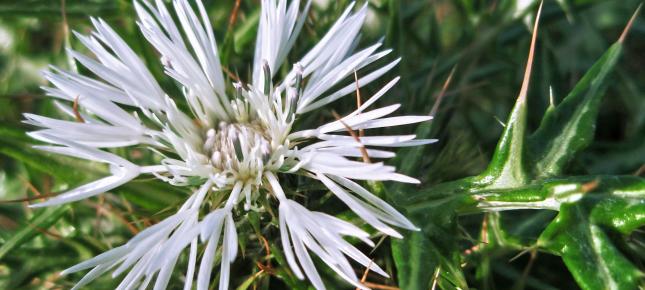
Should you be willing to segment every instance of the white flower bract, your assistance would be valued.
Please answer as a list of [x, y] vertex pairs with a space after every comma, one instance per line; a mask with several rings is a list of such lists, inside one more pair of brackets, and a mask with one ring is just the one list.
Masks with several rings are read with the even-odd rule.
[[[179, 110], [172, 96], [167, 95], [136, 53], [102, 19], [92, 19], [95, 30], [89, 35], [76, 34], [81, 43], [92, 53], [93, 58], [70, 49], [69, 54], [96, 76], [90, 77], [53, 67], [43, 75], [53, 85], [43, 89], [55, 99], [57, 107], [69, 116], [66, 121], [25, 113], [26, 122], [40, 128], [29, 135], [50, 145], [35, 146], [49, 152], [109, 164], [110, 175], [61, 194], [33, 207], [57, 205], [90, 197], [116, 188], [143, 174], [150, 175], [177, 186], [190, 186], [199, 181], [199, 187], [174, 214], [137, 234], [125, 244], [65, 270], [64, 274], [91, 269], [74, 288], [80, 288], [110, 270], [114, 278], [124, 274], [118, 289], [148, 288], [165, 289], [181, 256], [188, 250], [184, 289], [209, 289], [217, 251], [221, 249], [218, 289], [228, 289], [231, 264], [237, 255], [236, 213], [252, 210], [263, 211], [258, 197], [269, 194], [278, 204], [281, 243], [288, 265], [299, 279], [307, 278], [317, 290], [325, 287], [310, 254], [315, 255], [341, 277], [357, 287], [365, 290], [349, 262], [353, 261], [383, 276], [388, 275], [343, 237], [351, 236], [373, 246], [367, 233], [356, 226], [330, 215], [308, 210], [284, 193], [278, 175], [299, 174], [319, 181], [365, 222], [384, 234], [401, 238], [395, 227], [413, 230], [418, 229], [399, 212], [354, 180], [391, 181], [417, 183], [416, 179], [397, 173], [393, 167], [380, 162], [356, 161], [362, 156], [377, 159], [391, 158], [395, 154], [382, 148], [424, 145], [435, 141], [415, 139], [415, 135], [345, 136], [346, 130], [361, 130], [411, 124], [430, 120], [429, 116], [389, 116], [401, 106], [397, 104], [375, 109], [371, 108], [399, 79], [393, 79], [348, 115], [315, 128], [297, 131], [292, 130], [299, 116], [333, 102], [378, 79], [397, 64], [398, 60], [370, 69], [365, 68], [389, 54], [391, 50], [380, 50], [380, 42], [363, 49], [356, 49], [368, 6], [355, 9], [351, 4], [317, 44], [296, 63], [281, 81], [274, 80], [304, 24], [312, 1], [263, 0], [252, 68], [252, 79], [247, 83], [237, 82], [228, 84], [223, 74], [213, 30], [201, 1], [173, 0], [171, 11], [159, 0], [154, 3], [134, 1], [139, 27], [144, 37], [159, 53], [165, 73], [179, 85], [190, 112]], [[110, 149], [134, 145], [158, 155], [159, 164], [136, 164], [113, 153]], [[366, 71], [358, 80], [347, 85], [347, 81], [357, 70]], [[211, 195], [220, 195], [221, 204], [211, 205], [205, 202]], [[198, 247], [205, 249], [198, 262]]]

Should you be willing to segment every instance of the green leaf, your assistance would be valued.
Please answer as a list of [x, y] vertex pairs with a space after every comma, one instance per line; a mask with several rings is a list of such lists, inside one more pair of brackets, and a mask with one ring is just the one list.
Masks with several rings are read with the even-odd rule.
[[62, 157], [31, 148], [36, 142], [29, 138], [22, 130], [6, 126], [0, 125], [0, 155], [4, 155], [10, 157], [23, 163], [29, 167], [50, 175], [67, 183], [77, 183], [83, 180], [88, 173], [93, 174], [97, 174], [101, 172], [95, 163], [74, 161], [74, 159]]
[[[52, 176], [68, 184], [77, 185], [90, 177], [104, 175], [102, 164], [55, 155], [31, 148], [35, 141], [31, 139], [21, 130], [0, 125], [0, 155], [5, 155], [21, 162], [33, 169]], [[128, 200], [141, 207], [154, 212], [175, 204], [186, 195], [187, 190], [154, 180], [148, 180], [141, 178], [124, 185], [114, 191], [125, 195]]]
[[508, 187], [524, 184], [529, 180], [528, 176], [524, 167], [524, 150], [526, 126], [526, 108], [525, 99], [519, 97], [508, 120], [501, 137], [498, 142], [497, 146], [491, 161], [486, 171], [481, 175], [484, 182], [489, 183], [491, 187], [499, 188]]
[[[20, 16], [36, 16], [54, 18], [61, 18], [61, 9], [62, 11], [61, 1], [52, 1], [26, 0], [24, 1], [3, 1], [0, 5], [0, 15], [13, 17]], [[68, 0], [65, 4], [65, 10], [68, 17], [87, 17], [87, 15], [102, 16], [108, 16], [117, 15], [120, 2], [115, 1], [99, 0], [84, 1], [80, 0]]]
[[284, 255], [281, 248], [271, 243], [270, 247], [273, 257], [277, 262], [280, 266], [275, 269], [276, 273], [274, 274], [291, 289], [309, 289], [310, 284], [305, 281], [298, 279], [291, 271]]
[[561, 104], [547, 111], [538, 129], [529, 139], [529, 153], [534, 175], [539, 178], [550, 177], [560, 174], [573, 157], [592, 142], [595, 128], [595, 123], [602, 97], [605, 93], [608, 82], [608, 78], [622, 52], [622, 44], [617, 42], [608, 49], [604, 54], [587, 72]]
[[239, 28], [235, 30], [232, 41], [234, 48], [234, 52], [241, 53], [248, 48], [250, 43], [255, 39], [257, 28], [257, 24], [259, 23], [260, 9], [256, 9], [250, 14], [246, 20], [241, 23]]
[[529, 178], [524, 166], [525, 144], [526, 137], [527, 107], [526, 103], [532, 70], [533, 63], [538, 32], [538, 26], [543, 3], [541, 3], [538, 10], [532, 33], [532, 37], [522, 84], [514, 107], [508, 119], [501, 137], [498, 142], [497, 146], [492, 159], [486, 171], [481, 175], [485, 183], [489, 183], [488, 187], [493, 188], [501, 188], [525, 184]]
[[[599, 202], [594, 199], [585, 199], [579, 203], [563, 205], [558, 216], [547, 228], [540, 237], [537, 244], [560, 255], [578, 283], [584, 289], [637, 289], [642, 282], [643, 274], [621, 251], [614, 243], [605, 224], [601, 224], [596, 221], [596, 216], [606, 217], [610, 215], [612, 219], [641, 226], [645, 224], [645, 218], [634, 218], [644, 213], [645, 200], [641, 199], [632, 201], [634, 203], [626, 211], [611, 212], [606, 212], [605, 209], [614, 209], [611, 204], [616, 202], [616, 198], [608, 198]], [[634, 211], [640, 214], [633, 215]]]
[[404, 240], [392, 240], [392, 252], [397, 269], [398, 280], [398, 284], [401, 289], [427, 289], [432, 277], [432, 271], [437, 268], [438, 264], [436, 259], [438, 255], [432, 251], [432, 244], [426, 236], [424, 232], [413, 232], [404, 236]]
[[398, 281], [400, 289], [428, 289], [434, 281], [433, 273], [438, 269], [440, 274], [438, 279], [440, 285], [451, 285], [466, 290], [468, 287], [460, 267], [460, 253], [457, 243], [459, 237], [457, 219], [457, 208], [473, 201], [467, 196], [444, 191], [440, 187], [438, 191], [432, 189], [416, 194], [426, 198], [425, 207], [412, 213], [413, 207], [408, 207], [409, 217], [414, 224], [421, 227], [420, 232], [409, 232], [405, 234], [403, 239], [393, 239], [392, 244], [393, 257], [398, 271]]
[[[428, 269], [446, 269], [450, 266], [458, 270], [459, 259], [449, 260], [445, 258], [459, 253], [455, 246], [458, 233], [452, 226], [454, 222], [455, 214], [467, 214], [483, 210], [540, 209], [562, 210], [559, 216], [540, 237], [538, 245], [561, 255], [579, 284], [607, 285], [594, 282], [595, 276], [589, 276], [584, 268], [589, 266], [580, 261], [581, 257], [591, 254], [571, 246], [583, 243], [590, 245], [600, 240], [610, 253], [598, 267], [603, 263], [614, 271], [629, 269], [636, 272], [627, 280], [633, 282], [640, 274], [632, 264], [629, 268], [619, 266], [627, 259], [614, 256], [619, 252], [606, 237], [606, 233], [591, 230], [610, 228], [615, 231], [626, 235], [645, 224], [645, 179], [632, 176], [581, 176], [573, 177], [539, 180], [527, 185], [500, 189], [477, 186], [477, 179], [469, 178], [438, 185], [428, 190], [410, 195], [405, 207], [413, 221], [418, 224], [425, 224], [421, 233], [413, 233], [401, 241], [394, 241], [392, 247], [402, 289], [426, 289], [431, 280]], [[568, 209], [573, 206], [583, 208], [583, 212], [562, 222], [562, 216], [566, 217], [570, 216]], [[509, 244], [503, 243], [495, 246], [516, 248], [523, 246], [516, 243]], [[590, 286], [586, 289], [603, 289], [607, 288]], [[583, 224], [587, 224], [590, 229], [582, 230]], [[624, 287], [616, 289], [633, 289]]]
[[136, 179], [114, 190], [114, 192], [121, 194], [130, 202], [151, 212], [158, 212], [165, 208], [176, 205], [185, 197], [190, 190], [173, 186], [155, 179], [155, 180]]
[[9, 252], [29, 241], [40, 233], [40, 230], [45, 230], [52, 225], [62, 217], [69, 207], [66, 206], [62, 206], [58, 207], [49, 207], [39, 211], [17, 232], [5, 243], [0, 248], [0, 260]]

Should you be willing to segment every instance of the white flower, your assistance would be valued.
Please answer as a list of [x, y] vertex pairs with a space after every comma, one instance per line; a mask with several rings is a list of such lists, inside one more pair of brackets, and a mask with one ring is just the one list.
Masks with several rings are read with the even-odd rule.
[[[43, 128], [29, 135], [53, 145], [36, 147], [46, 151], [109, 164], [111, 175], [71, 190], [34, 206], [56, 205], [86, 198], [111, 190], [143, 174], [151, 174], [176, 186], [188, 186], [200, 179], [201, 185], [175, 214], [139, 233], [127, 243], [64, 271], [69, 273], [92, 268], [74, 288], [79, 288], [109, 270], [114, 277], [127, 272], [118, 289], [145, 288], [154, 281], [154, 289], [165, 289], [179, 257], [190, 247], [184, 289], [191, 289], [196, 276], [197, 289], [208, 289], [218, 247], [221, 239], [220, 289], [228, 289], [231, 262], [237, 257], [236, 212], [243, 210], [266, 211], [256, 201], [264, 195], [273, 196], [279, 204], [279, 220], [282, 245], [289, 265], [299, 279], [307, 277], [317, 290], [325, 288], [310, 256], [310, 251], [351, 284], [364, 289], [350, 265], [348, 258], [382, 275], [388, 275], [343, 238], [353, 236], [373, 246], [366, 233], [357, 227], [330, 215], [310, 211], [289, 198], [283, 191], [278, 178], [279, 174], [301, 174], [320, 181], [363, 220], [384, 234], [402, 237], [393, 227], [417, 229], [409, 220], [353, 180], [387, 180], [416, 183], [416, 179], [396, 173], [394, 168], [379, 162], [355, 161], [357, 157], [382, 159], [395, 156], [392, 152], [367, 147], [397, 147], [427, 144], [435, 140], [416, 140], [414, 135], [360, 137], [343, 135], [348, 131], [405, 125], [429, 120], [430, 116], [409, 116], [389, 117], [400, 105], [368, 109], [397, 82], [396, 77], [349, 115], [316, 128], [293, 132], [293, 127], [300, 115], [324, 106], [356, 90], [356, 83], [339, 86], [353, 74], [387, 55], [391, 50], [379, 51], [381, 42], [355, 52], [367, 5], [355, 11], [351, 4], [324, 36], [291, 70], [280, 83], [273, 80], [303, 26], [311, 1], [302, 6], [299, 1], [263, 0], [251, 82], [227, 85], [223, 75], [211, 26], [202, 3], [197, 1], [195, 11], [186, 0], [173, 0], [174, 15], [158, 0], [155, 4], [134, 2], [141, 32], [160, 54], [165, 73], [177, 82], [190, 109], [190, 116], [178, 109], [172, 98], [165, 93], [140, 59], [103, 20], [92, 19], [96, 31], [88, 36], [75, 34], [94, 55], [95, 59], [73, 51], [68, 52], [97, 77], [92, 78], [55, 68], [43, 74], [54, 86], [45, 89], [50, 96], [67, 102], [56, 102], [57, 106], [70, 116], [70, 120], [60, 120], [25, 113], [28, 123]], [[159, 155], [159, 164], [145, 165], [135, 164], [111, 152], [110, 148], [124, 147], [138, 145]], [[397, 60], [368, 71], [357, 82], [364, 87], [397, 65]], [[197, 253], [200, 242], [206, 248], [197, 269]], [[224, 202], [207, 207], [205, 200], [212, 196]], [[69, 106], [72, 101], [83, 110]]]

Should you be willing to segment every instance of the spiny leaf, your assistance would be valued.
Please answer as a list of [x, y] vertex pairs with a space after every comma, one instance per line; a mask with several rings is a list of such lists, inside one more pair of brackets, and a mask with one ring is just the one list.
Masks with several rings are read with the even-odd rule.
[[[642, 283], [643, 274], [638, 269], [614, 244], [604, 226], [595, 222], [589, 210], [595, 211], [595, 206], [606, 206], [613, 203], [612, 199], [606, 199], [598, 203], [585, 201], [580, 203], [563, 205], [559, 215], [547, 228], [541, 236], [538, 244], [561, 255], [565, 263], [582, 289], [635, 289]], [[628, 214], [621, 217], [616, 216], [612, 217], [618, 219], [632, 220]], [[640, 198], [638, 202], [642, 214], [644, 200]], [[641, 227], [645, 221], [641, 218], [639, 222]], [[608, 213], [603, 211], [603, 215]]]
[[[574, 203], [592, 191], [611, 194], [602, 198], [614, 197], [636, 199], [645, 199], [645, 179], [633, 176], [617, 176], [593, 175], [591, 176], [576, 176], [539, 180], [526, 185], [500, 189], [493, 189], [486, 187], [478, 187], [472, 178], [468, 178], [435, 186], [421, 192], [411, 195], [404, 205], [410, 214], [421, 213], [442, 208], [454, 200], [460, 200], [453, 209], [462, 214], [467, 214], [484, 210], [500, 211], [514, 209], [525, 209], [529, 208], [558, 210], [560, 205], [564, 203]], [[611, 223], [610, 218], [606, 218], [606, 223]], [[624, 227], [631, 228], [625, 223]]]
[[595, 123], [602, 97], [606, 89], [608, 78], [622, 52], [622, 43], [615, 43], [587, 72], [563, 101], [562, 103], [546, 113], [539, 128], [529, 139], [529, 153], [534, 175], [539, 178], [555, 176], [561, 173], [569, 161], [579, 152], [590, 144], [593, 139]]
[[[511, 188], [499, 189], [491, 189], [485, 188], [472, 190], [468, 193], [478, 201], [477, 208], [462, 207], [457, 210], [466, 213], [483, 209], [497, 211], [516, 209], [545, 209], [558, 210], [561, 204], [574, 203], [584, 197], [595, 196], [599, 198], [629, 197], [631, 199], [641, 199], [645, 197], [645, 179], [632, 176], [572, 176], [572, 177], [548, 179], [536, 181], [528, 185]], [[611, 223], [610, 218], [606, 218], [606, 223]], [[597, 191], [603, 194], [598, 196]]]
[[[526, 208], [561, 210], [560, 217], [553, 222], [541, 236], [537, 245], [561, 255], [581, 286], [592, 285], [585, 289], [610, 289], [611, 283], [635, 283], [640, 274], [633, 265], [623, 267], [625, 258], [615, 257], [618, 252], [600, 229], [610, 228], [623, 234], [628, 234], [645, 224], [645, 179], [633, 176], [579, 176], [535, 181], [530, 184], [511, 188], [495, 189], [477, 186], [476, 181], [470, 178], [438, 185], [426, 191], [412, 195], [406, 207], [414, 221], [433, 221], [431, 225], [424, 226], [422, 233], [426, 240], [408, 236], [405, 241], [393, 241], [393, 249], [398, 270], [410, 280], [402, 281], [400, 285], [405, 289], [416, 289], [429, 279], [418, 272], [411, 271], [406, 263], [415, 263], [410, 257], [421, 256], [430, 257], [433, 263], [425, 262], [424, 269], [441, 265], [458, 265], [458, 263], [447, 263], [442, 257], [450, 257], [449, 246], [430, 242], [457, 236], [457, 231], [444, 230], [451, 224], [450, 219], [446, 220], [452, 213], [466, 214], [482, 210], [502, 210]], [[586, 269], [589, 265], [579, 259], [592, 254], [593, 247], [596, 242], [602, 243], [602, 248], [609, 252], [595, 253], [608, 256], [597, 258], [605, 260], [592, 262], [599, 267], [632, 271], [626, 282], [612, 281], [597, 282], [595, 276], [589, 276]], [[576, 213], [575, 219], [569, 218], [563, 223], [562, 216], [569, 217], [567, 208], [582, 207], [585, 214]], [[588, 248], [575, 249], [579, 243], [586, 244]], [[418, 248], [420, 243], [433, 246], [429, 248]], [[436, 251], [441, 253], [440, 258], [433, 255]], [[588, 229], [584, 231], [584, 223], [589, 224]], [[626, 286], [615, 289], [633, 289]]]
[[526, 102], [535, 52], [535, 48], [537, 37], [539, 20], [542, 7], [542, 2], [537, 13], [534, 25], [532, 38], [522, 85], [515, 105], [509, 117], [504, 130], [496, 148], [494, 155], [484, 175], [486, 179], [492, 179], [490, 187], [503, 187], [512, 186], [525, 183], [528, 179], [524, 163], [524, 149], [526, 130], [526, 115], [527, 113]]
[[538, 130], [529, 139], [529, 153], [534, 175], [538, 178], [550, 177], [560, 174], [575, 155], [590, 144], [593, 139], [595, 123], [602, 97], [607, 89], [609, 77], [622, 53], [623, 43], [634, 22], [642, 6], [642, 3], [636, 10], [629, 21], [620, 37], [586, 73], [560, 105], [547, 111]]

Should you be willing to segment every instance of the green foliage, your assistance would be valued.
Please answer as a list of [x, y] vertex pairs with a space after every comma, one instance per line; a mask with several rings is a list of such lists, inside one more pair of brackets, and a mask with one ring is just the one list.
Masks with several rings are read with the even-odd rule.
[[[402, 289], [426, 289], [438, 279], [448, 280], [450, 284], [441, 288], [469, 288], [458, 277], [462, 277], [459, 258], [446, 263], [445, 258], [459, 256], [455, 237], [459, 235], [456, 225], [458, 213], [466, 214], [481, 211], [498, 211], [524, 209], [556, 210], [560, 213], [547, 227], [533, 246], [560, 255], [580, 286], [585, 289], [634, 289], [643, 283], [643, 272], [623, 254], [616, 243], [624, 243], [624, 238], [645, 223], [645, 179], [626, 176], [565, 176], [564, 172], [571, 160], [592, 141], [601, 99], [610, 80], [609, 76], [621, 55], [623, 44], [619, 41], [610, 47], [605, 53], [586, 73], [559, 106], [551, 104], [536, 131], [530, 138], [526, 138], [526, 94], [521, 92], [509, 117], [488, 168], [479, 175], [437, 185], [419, 193], [405, 195], [408, 200], [401, 200], [402, 194], [392, 194], [419, 224], [426, 224], [420, 233], [410, 233], [404, 240], [393, 243], [393, 252], [399, 271], [399, 284]], [[431, 280], [428, 269], [441, 269], [441, 276]], [[618, 241], [611, 240], [608, 231], [619, 233]], [[419, 261], [427, 261], [418, 267]], [[528, 77], [522, 87], [528, 84]], [[495, 247], [494, 242], [487, 247]]]
[[541, 235], [537, 244], [546, 249], [553, 251], [561, 256], [581, 287], [585, 289], [635, 289], [642, 284], [643, 274], [625, 255], [611, 237], [612, 231], [628, 234], [636, 228], [645, 225], [645, 220], [642, 216], [645, 211], [645, 181], [639, 179], [640, 185], [638, 195], [628, 198], [609, 196], [602, 196], [586, 197], [576, 203], [564, 204], [560, 207], [560, 213]]
[[[421, 230], [416, 232], [403, 232], [405, 239], [385, 239], [374, 249], [363, 249], [391, 275], [391, 279], [368, 273], [367, 282], [406, 289], [635, 289], [643, 285], [645, 206], [645, 179], [631, 175], [645, 163], [645, 111], [643, 54], [645, 23], [640, 16], [626, 41], [611, 44], [640, 1], [562, 0], [545, 2], [528, 94], [514, 102], [531, 37], [528, 32], [538, 1], [522, 6], [516, 0], [480, 1], [374, 0], [370, 2], [371, 16], [360, 45], [372, 43], [385, 34], [385, 45], [403, 60], [391, 76], [401, 75], [400, 84], [379, 103], [402, 103], [402, 113], [428, 114], [453, 67], [456, 71], [432, 122], [410, 127], [388, 129], [388, 133], [407, 134], [414, 130], [419, 138], [439, 138], [438, 144], [398, 150], [394, 163], [400, 172], [423, 180], [420, 186], [372, 183], [372, 189], [404, 212]], [[179, 90], [159, 66], [156, 52], [146, 45], [136, 26], [131, 3], [125, 0], [57, 1], [0, 1], [0, 289], [68, 289], [82, 276], [58, 277], [57, 272], [125, 242], [135, 233], [171, 214], [192, 189], [178, 188], [151, 178], [141, 178], [99, 197], [61, 207], [32, 210], [24, 205], [39, 200], [37, 194], [55, 194], [105, 175], [106, 166], [53, 155], [31, 148], [36, 142], [24, 133], [33, 129], [21, 123], [23, 111], [55, 116], [59, 113], [38, 87], [45, 84], [37, 72], [48, 64], [69, 66], [64, 47], [84, 50], [74, 38], [66, 38], [61, 8], [64, 4], [68, 29], [89, 33], [89, 15], [106, 18], [142, 58], [170, 95]], [[233, 265], [231, 289], [312, 289], [292, 274], [281, 251], [275, 212], [264, 215], [249, 215], [239, 223], [241, 258]], [[259, 14], [258, 1], [242, 1], [236, 23], [228, 26], [235, 1], [204, 1], [218, 41], [222, 63], [234, 74], [247, 78]], [[349, 1], [329, 1], [315, 6], [288, 61], [293, 63], [320, 38]], [[300, 197], [309, 208], [329, 212], [355, 223], [361, 221], [319, 186], [293, 178], [287, 190]], [[320, 263], [319, 268], [328, 289], [351, 289]], [[328, 111], [319, 110], [302, 120], [303, 129], [330, 119]], [[117, 152], [143, 164], [153, 164], [156, 157], [138, 154], [138, 147]], [[342, 113], [355, 108], [355, 100], [349, 96], [329, 107]], [[92, 285], [93, 289], [114, 289], [119, 281], [107, 275]], [[181, 288], [184, 273], [178, 271], [173, 276], [170, 289]], [[382, 82], [362, 89], [363, 97], [378, 91]], [[507, 116], [504, 126], [499, 126], [497, 116]], [[261, 238], [270, 242], [267, 252]], [[262, 272], [257, 264], [271, 266]], [[359, 278], [365, 269], [355, 268]], [[177, 263], [184, 266], [187, 255]], [[179, 107], [186, 105], [176, 98]]]
[[22, 225], [20, 230], [16, 233], [0, 247], [0, 259], [17, 247], [33, 238], [38, 234], [39, 230], [41, 231], [50, 227], [62, 217], [65, 212], [66, 208], [64, 207], [52, 207], [40, 211], [24, 225]]
[[539, 128], [529, 139], [528, 143], [531, 148], [531, 157], [530, 161], [533, 165], [533, 175], [540, 178], [556, 176], [562, 173], [566, 166], [580, 150], [584, 149], [592, 142], [594, 133], [595, 123], [602, 97], [609, 82], [608, 75], [613, 69], [622, 51], [622, 43], [615, 43], [587, 72], [563, 101], [556, 108], [550, 107], [545, 114]]

